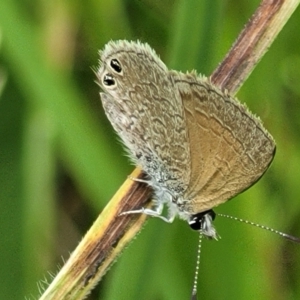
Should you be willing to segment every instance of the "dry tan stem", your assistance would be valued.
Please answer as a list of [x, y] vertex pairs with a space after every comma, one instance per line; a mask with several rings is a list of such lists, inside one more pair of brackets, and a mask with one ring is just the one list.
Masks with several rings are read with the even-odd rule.
[[[146, 219], [145, 215], [134, 215], [118, 216], [120, 212], [142, 207], [148, 203], [152, 192], [146, 185], [129, 179], [122, 186], [101, 214], [69, 259], [40, 299], [62, 300], [69, 299], [82, 299], [91, 291], [126, 245], [132, 240], [141, 228]], [[223, 89], [227, 89], [231, 94], [235, 94], [239, 88], [244, 82], [273, 41], [298, 5], [300, 0], [264, 0], [241, 33], [233, 46], [223, 61], [211, 76], [211, 81]], [[142, 171], [137, 169], [130, 175], [135, 178], [142, 178]]]
[[211, 82], [223, 89], [227, 89], [233, 96], [235, 94], [251, 73], [256, 65], [268, 49], [296, 8], [299, 4], [299, 0], [263, 0], [258, 9], [246, 25], [225, 58], [211, 76]]

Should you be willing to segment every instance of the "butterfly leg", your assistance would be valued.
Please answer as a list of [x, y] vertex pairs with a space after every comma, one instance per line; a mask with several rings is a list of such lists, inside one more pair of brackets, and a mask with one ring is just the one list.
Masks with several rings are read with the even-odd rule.
[[164, 204], [162, 203], [157, 203], [159, 204], [155, 206], [154, 209], [143, 208], [136, 210], [134, 210], [123, 212], [119, 215], [134, 214], [145, 214], [149, 216], [156, 217], [157, 217], [168, 223], [172, 223], [175, 217], [175, 214], [170, 215], [169, 217], [165, 217], [161, 215], [163, 210]]
[[128, 178], [129, 179], [133, 181], [138, 182], [145, 183], [149, 185], [150, 181], [145, 179], [136, 178], [129, 175]]

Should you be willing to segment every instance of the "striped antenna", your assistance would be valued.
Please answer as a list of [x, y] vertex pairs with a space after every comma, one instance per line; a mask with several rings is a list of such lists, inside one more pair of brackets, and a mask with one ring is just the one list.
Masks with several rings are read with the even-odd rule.
[[271, 232], [281, 236], [288, 240], [295, 242], [300, 244], [300, 238], [284, 233], [274, 229], [267, 226], [261, 225], [247, 220], [235, 217], [229, 215], [221, 214], [216, 214], [219, 216], [231, 219], [239, 222], [248, 224]]
[[203, 234], [202, 230], [200, 230], [199, 233], [199, 237], [198, 248], [197, 252], [196, 265], [194, 279], [192, 294], [191, 300], [197, 300], [197, 286], [199, 271], [200, 262], [201, 250]]

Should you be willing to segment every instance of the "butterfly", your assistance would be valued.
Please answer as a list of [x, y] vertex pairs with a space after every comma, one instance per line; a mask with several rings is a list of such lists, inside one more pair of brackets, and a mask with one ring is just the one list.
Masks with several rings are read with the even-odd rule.
[[[272, 162], [276, 148], [274, 140], [264, 127], [260, 119], [251, 113], [247, 107], [225, 91], [222, 91], [211, 83], [209, 79], [194, 72], [184, 73], [168, 69], [152, 48], [148, 44], [120, 40], [109, 42], [100, 53], [100, 63], [96, 73], [99, 85], [104, 90], [100, 94], [104, 110], [113, 127], [123, 142], [133, 163], [141, 167], [148, 177], [146, 183], [154, 189], [154, 208], [134, 210], [125, 213], [143, 213], [160, 218], [171, 223], [177, 215], [188, 222], [193, 229], [200, 230], [209, 238], [218, 238], [212, 222], [216, 214], [211, 209], [225, 202], [247, 189], [260, 179]], [[164, 206], [168, 207], [168, 216], [162, 216]]]

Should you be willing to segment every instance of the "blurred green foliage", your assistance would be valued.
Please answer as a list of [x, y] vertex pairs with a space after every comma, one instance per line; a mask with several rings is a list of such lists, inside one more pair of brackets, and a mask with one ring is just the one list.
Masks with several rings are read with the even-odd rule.
[[[0, 299], [13, 299], [36, 298], [38, 294], [37, 282], [45, 278], [51, 282], [50, 272], [55, 274], [59, 267], [72, 251], [98, 214], [132, 169], [121, 146], [103, 112], [99, 97], [99, 92], [91, 67], [97, 66], [98, 50], [111, 39], [138, 39], [149, 43], [170, 67], [185, 70], [196, 69], [200, 72], [209, 75], [222, 59], [259, 2], [255, 1], [190, 0], [140, 1], [136, 0], [84, 1], [33, 1], [0, 0], [0, 182], [1, 188]], [[253, 112], [260, 116], [277, 142], [277, 154], [271, 168], [259, 183], [249, 190], [216, 210], [262, 223], [300, 237], [300, 103], [300, 41], [299, 37], [300, 13], [298, 8], [277, 39], [238, 94], [242, 102], [246, 102]], [[246, 225], [218, 218], [215, 223], [222, 240], [216, 242], [204, 241], [199, 274], [199, 299], [300, 299], [300, 247], [271, 234]], [[176, 220], [171, 226], [156, 219], [150, 219], [138, 238], [124, 253], [89, 299], [189, 299], [194, 273], [198, 235], [191, 231], [185, 222]]]

